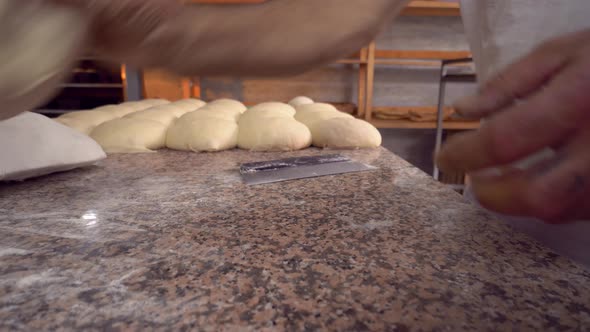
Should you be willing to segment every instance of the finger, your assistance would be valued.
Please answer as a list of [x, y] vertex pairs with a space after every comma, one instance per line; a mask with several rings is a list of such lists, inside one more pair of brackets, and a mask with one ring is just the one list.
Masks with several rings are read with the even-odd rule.
[[478, 94], [465, 97], [455, 102], [454, 107], [458, 113], [465, 118], [476, 119], [482, 118], [503, 108], [508, 106], [517, 100], [525, 97], [542, 86], [567, 63], [568, 57], [566, 53], [560, 53], [553, 49], [545, 48], [541, 48], [532, 54], [510, 65], [502, 71], [497, 74], [481, 88]]
[[514, 169], [504, 168], [499, 171], [500, 175], [491, 176], [483, 175], [485, 176], [473, 175], [471, 178], [471, 186], [474, 194], [480, 204], [486, 209], [507, 215], [516, 216], [524, 215], [527, 210], [522, 203], [523, 191], [527, 183], [526, 172], [522, 170]]
[[584, 31], [547, 42], [536, 49], [529, 55], [513, 63], [498, 73], [483, 86], [478, 94], [466, 97], [458, 101], [454, 105], [458, 113], [468, 118], [482, 118], [513, 103], [517, 100], [526, 97], [543, 86], [570, 61], [571, 57], [574, 53], [572, 47], [578, 46], [580, 41], [588, 36], [589, 31]]
[[562, 223], [590, 216], [590, 156], [584, 148], [590, 143], [590, 131], [579, 135], [552, 159], [543, 161], [526, 171], [522, 170], [503, 168], [500, 176], [472, 176], [472, 183], [473, 190], [481, 205], [491, 210], [508, 215], [534, 217], [552, 223]]
[[590, 112], [587, 107], [590, 103], [590, 96], [587, 92], [590, 73], [590, 61], [583, 60], [575, 63], [566, 68], [550, 82], [546, 89], [540, 91], [526, 101], [512, 106], [502, 113], [497, 113], [484, 123], [479, 130], [452, 137], [443, 148], [437, 158], [439, 166], [443, 171], [456, 171], [471, 172], [488, 167], [507, 164], [526, 157], [548, 146], [559, 144], [580, 126], [590, 120]]
[[561, 151], [563, 161], [548, 169], [536, 170], [526, 196], [527, 204], [540, 219], [557, 222], [567, 221], [569, 215], [575, 216], [584, 211], [590, 194], [590, 155], [588, 148], [590, 141], [590, 128], [581, 132]]

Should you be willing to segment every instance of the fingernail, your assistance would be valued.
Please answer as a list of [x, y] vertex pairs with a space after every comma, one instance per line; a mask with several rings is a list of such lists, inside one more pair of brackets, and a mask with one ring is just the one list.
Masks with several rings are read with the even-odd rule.
[[467, 96], [460, 99], [456, 101], [453, 105], [456, 110], [459, 114], [463, 116], [470, 117], [474, 115], [479, 113], [479, 107], [478, 109], [479, 101], [479, 95], [470, 95], [472, 96]]

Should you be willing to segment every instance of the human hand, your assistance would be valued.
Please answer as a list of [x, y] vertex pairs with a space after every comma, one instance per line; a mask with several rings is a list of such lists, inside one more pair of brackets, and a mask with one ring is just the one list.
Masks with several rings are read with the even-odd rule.
[[91, 22], [91, 39], [89, 43], [93, 50], [109, 58], [117, 60], [133, 58], [134, 49], [139, 45], [156, 29], [164, 22], [181, 12], [182, 6], [178, 1], [170, 0], [50, 0], [55, 3], [75, 7], [85, 14]]
[[[443, 171], [459, 171], [471, 173], [474, 192], [484, 207], [505, 214], [535, 217], [551, 223], [561, 223], [590, 217], [590, 29], [547, 42], [522, 59], [507, 67], [485, 85], [477, 95], [463, 99], [456, 105], [459, 113], [472, 118], [487, 118], [479, 130], [451, 137], [437, 157], [437, 163]], [[519, 169], [511, 164], [546, 148], [553, 148], [556, 153], [552, 158], [541, 161], [529, 168]], [[489, 171], [492, 167], [496, 172]]]
[[92, 22], [94, 40], [92, 44], [98, 54], [109, 59], [140, 67], [160, 67], [184, 76], [203, 75], [270, 76], [298, 74], [348, 55], [368, 44], [382, 28], [401, 11], [409, 0], [321, 0], [275, 0], [253, 5], [243, 6], [183, 5], [175, 0], [47, 0], [76, 6], [88, 14]]

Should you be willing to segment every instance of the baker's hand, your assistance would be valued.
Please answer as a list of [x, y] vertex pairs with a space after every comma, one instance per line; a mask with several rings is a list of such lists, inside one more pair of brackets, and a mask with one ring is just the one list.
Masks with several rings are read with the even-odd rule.
[[[479, 130], [451, 137], [437, 157], [437, 161], [442, 170], [472, 173], [473, 188], [483, 206], [504, 214], [535, 217], [549, 222], [560, 223], [590, 217], [590, 29], [547, 42], [527, 56], [506, 68], [484, 86], [478, 94], [460, 101], [456, 106], [461, 114], [475, 118], [488, 117]], [[545, 148], [552, 148], [557, 152], [554, 157], [525, 170], [507, 166]], [[500, 168], [501, 172], [481, 171], [492, 167]]]
[[178, 15], [182, 9], [181, 3], [174, 0], [49, 0], [58, 4], [76, 7], [87, 16], [91, 23], [91, 39], [89, 43], [94, 51], [104, 56], [118, 60], [127, 59], [134, 56], [135, 50], [145, 39], [165, 22]]
[[348, 55], [367, 45], [384, 26], [403, 9], [409, 0], [274, 0], [255, 5], [241, 6], [182, 5], [176, 0], [46, 0], [77, 6], [88, 14], [93, 24], [94, 45], [100, 55], [121, 62], [141, 67], [161, 67], [185, 76], [198, 75], [268, 76], [297, 74]]

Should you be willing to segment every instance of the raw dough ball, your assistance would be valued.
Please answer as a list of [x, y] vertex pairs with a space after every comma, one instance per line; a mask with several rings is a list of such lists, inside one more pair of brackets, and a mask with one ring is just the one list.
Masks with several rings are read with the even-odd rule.
[[87, 33], [89, 22], [85, 16], [75, 9], [65, 6], [58, 6], [46, 1], [1, 0], [0, 5], [0, 29], [3, 33], [0, 42], [0, 120], [8, 118], [22, 112], [30, 110], [44, 103], [54, 95], [60, 84], [65, 80], [84, 46], [83, 41]]
[[237, 119], [240, 117], [241, 113], [224, 112], [223, 109], [217, 110], [214, 108], [208, 108], [208, 105], [198, 110], [187, 113], [181, 117], [180, 117], [178, 121], [182, 120], [183, 121], [194, 121], [201, 120], [209, 118], [214, 118], [229, 121], [237, 122]]
[[99, 111], [108, 112], [112, 114], [117, 118], [119, 118], [136, 111], [136, 108], [130, 106], [122, 105], [109, 105], [100, 107], [94, 109], [95, 111]]
[[308, 104], [310, 105], [300, 106], [295, 116], [296, 120], [306, 125], [310, 130], [312, 137], [318, 136], [318, 124], [326, 120], [336, 118], [348, 118], [352, 119], [353, 116], [339, 111], [331, 105], [327, 104]]
[[211, 117], [195, 120], [185, 117], [183, 117], [170, 127], [167, 133], [166, 144], [168, 148], [176, 150], [202, 152], [211, 152], [232, 149], [237, 146], [238, 134], [238, 126], [235, 121]]
[[330, 111], [326, 112], [304, 112], [295, 114], [295, 119], [300, 122], [306, 125], [311, 131], [313, 136], [314, 132], [314, 128], [317, 123], [326, 120], [334, 118], [354, 118], [349, 114], [338, 111]]
[[217, 104], [207, 104], [207, 105], [198, 109], [197, 112], [211, 112], [221, 114], [226, 117], [230, 117], [236, 121], [241, 117], [243, 113], [241, 109], [240, 108], [232, 107], [224, 107], [223, 105]]
[[244, 122], [240, 121], [238, 137], [238, 146], [242, 149], [254, 151], [290, 151], [303, 149], [309, 147], [312, 141], [311, 133], [307, 127], [291, 118], [285, 117], [274, 117], [270, 118], [261, 118], [261, 122], [248, 121]]
[[191, 108], [192, 111], [196, 110], [206, 105], [207, 104], [203, 101], [198, 99], [183, 99], [172, 103], [172, 104], [177, 105], [182, 105]]
[[278, 102], [267, 102], [265, 103], [258, 104], [247, 110], [247, 112], [251, 113], [258, 112], [281, 112], [286, 114], [290, 116], [294, 116], [296, 112], [295, 108], [287, 104], [282, 103]]
[[135, 111], [139, 111], [147, 109], [152, 107], [151, 105], [144, 103], [140, 101], [135, 101], [131, 102], [125, 102], [118, 105], [133, 109]]
[[324, 103], [312, 103], [314, 104], [309, 104], [301, 105], [296, 108], [297, 113], [302, 114], [302, 113], [313, 112], [324, 112], [335, 111], [339, 112], [337, 108], [330, 104]]
[[219, 99], [211, 102], [206, 105], [209, 106], [219, 108], [223, 108], [229, 111], [233, 111], [242, 113], [246, 111], [248, 109], [245, 105], [238, 101], [230, 99]]
[[152, 107], [170, 104], [170, 101], [169, 101], [165, 99], [146, 99], [141, 101], [139, 102], [141, 103]]
[[168, 100], [162, 99], [145, 99], [147, 100], [135, 101], [131, 101], [120, 104], [120, 106], [124, 106], [132, 108], [136, 111], [139, 111], [148, 109], [154, 107], [171, 104]]
[[174, 114], [177, 118], [187, 113], [188, 111], [186, 107], [177, 106], [170, 103], [171, 104], [167, 104], [153, 107], [146, 109], [147, 110], [153, 111], [166, 112]]
[[261, 126], [269, 119], [279, 118], [293, 121], [294, 119], [293, 117], [288, 115], [283, 112], [278, 112], [270, 110], [263, 110], [251, 113], [248, 111], [241, 116], [238, 121], [240, 126], [255, 126], [259, 125]]
[[166, 126], [166, 128], [170, 127], [174, 121], [176, 121], [177, 117], [176, 113], [170, 110], [164, 109], [156, 109], [152, 108], [145, 110], [131, 113], [124, 117], [130, 119], [140, 119], [156, 121], [161, 123]]
[[100, 125], [93, 130], [90, 136], [101, 145], [105, 152], [110, 153], [128, 153], [151, 152], [165, 147], [167, 127], [161, 123], [151, 120], [122, 118], [109, 121]]
[[304, 96], [298, 96], [291, 100], [288, 104], [294, 107], [297, 107], [303, 105], [309, 104], [313, 104], [314, 102], [311, 98]]
[[321, 121], [315, 125], [315, 135], [313, 138], [313, 145], [317, 147], [326, 148], [355, 149], [353, 148], [374, 148], [380, 146], [382, 142], [382, 138], [380, 133], [374, 126], [367, 122], [362, 120], [351, 118], [339, 117]]
[[62, 115], [55, 120], [63, 124], [79, 131], [85, 134], [89, 134], [95, 127], [103, 123], [116, 118], [116, 115], [108, 112], [102, 111], [93, 110], [89, 111], [80, 111], [72, 112]]
[[89, 135], [92, 130], [96, 125], [74, 118], [55, 118], [54, 120], [59, 123], [77, 131], [78, 132], [87, 135]]

